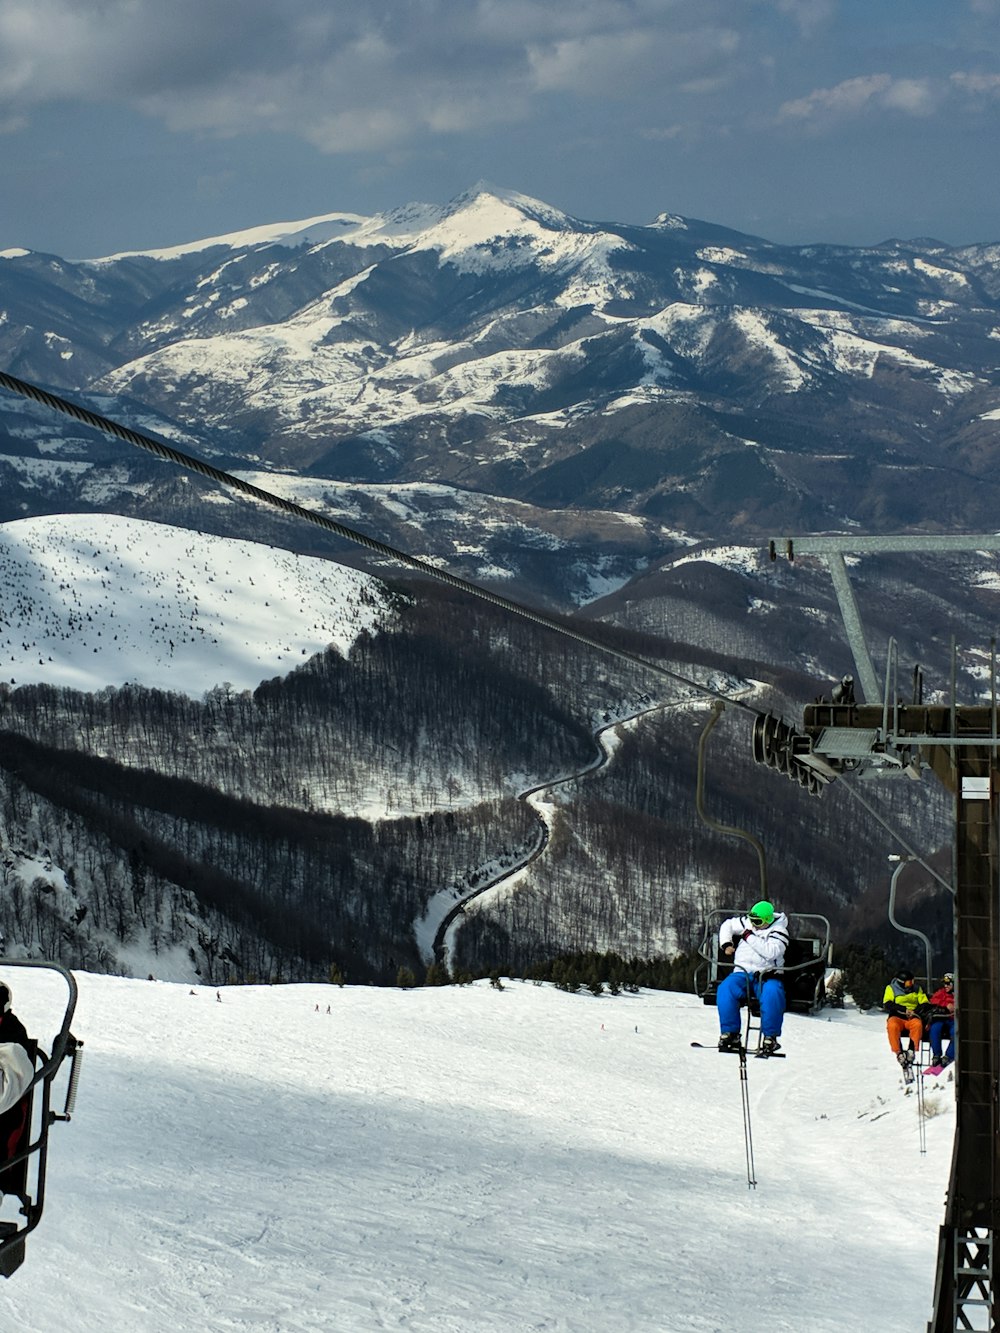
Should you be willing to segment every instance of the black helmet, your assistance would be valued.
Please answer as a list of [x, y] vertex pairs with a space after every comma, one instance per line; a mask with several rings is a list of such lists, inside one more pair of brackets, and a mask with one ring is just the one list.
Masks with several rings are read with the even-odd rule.
[[914, 981], [914, 973], [909, 968], [901, 968], [897, 973], [897, 977], [901, 982]]

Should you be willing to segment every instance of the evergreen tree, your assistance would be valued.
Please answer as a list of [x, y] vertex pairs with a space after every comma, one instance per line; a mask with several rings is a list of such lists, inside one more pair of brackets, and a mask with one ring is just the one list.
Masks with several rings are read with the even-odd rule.
[[896, 964], [891, 961], [882, 947], [876, 946], [865, 948], [859, 945], [849, 945], [841, 950], [840, 963], [844, 990], [852, 996], [859, 1009], [873, 1009], [880, 1006], [885, 987], [892, 978], [896, 970]]

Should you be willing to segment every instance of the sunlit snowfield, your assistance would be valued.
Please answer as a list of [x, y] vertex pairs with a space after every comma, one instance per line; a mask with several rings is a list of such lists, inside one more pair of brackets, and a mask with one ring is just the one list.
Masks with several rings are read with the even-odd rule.
[[[203, 988], [81, 975], [75, 1034], [85, 1042], [83, 1073], [74, 1121], [52, 1128], [47, 1209], [20, 1270], [0, 1287], [0, 1329], [40, 1333], [235, 1333], [485, 1332], [658, 1333], [912, 1333], [927, 1322], [954, 1122], [952, 1084], [927, 1090], [926, 1154], [921, 1151], [916, 1099], [903, 1094], [879, 1016], [834, 1011], [785, 1023], [786, 1060], [748, 1062], [757, 1189], [748, 1189], [737, 1059], [688, 1044], [716, 1039], [715, 1013], [693, 997], [661, 993], [596, 998], [523, 983], [409, 991], [317, 986]], [[17, 1008], [34, 1030], [52, 1029], [64, 991], [53, 974], [10, 973]], [[889, 1244], [904, 1219], [907, 1244]]]

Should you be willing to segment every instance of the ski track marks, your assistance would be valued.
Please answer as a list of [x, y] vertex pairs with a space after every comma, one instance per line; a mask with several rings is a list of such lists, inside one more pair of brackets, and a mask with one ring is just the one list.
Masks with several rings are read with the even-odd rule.
[[[134, 1333], [335, 1333], [689, 1333], [911, 1333], [930, 1316], [934, 1263], [954, 1122], [949, 1104], [927, 1124], [928, 1154], [919, 1155], [915, 1100], [900, 1096], [880, 1015], [789, 1016], [783, 1036], [788, 1061], [751, 1061], [748, 1075], [758, 1186], [747, 1189], [737, 1061], [690, 1049], [690, 1039], [715, 1042], [717, 1015], [695, 997], [668, 993], [596, 998], [523, 983], [409, 990], [305, 985], [214, 989], [82, 975], [75, 1032], [87, 1045], [73, 1123], [53, 1131], [45, 1214], [19, 1273], [0, 1286], [0, 1328], [45, 1333], [111, 1328]], [[885, 1218], [906, 1214], [912, 1244], [886, 1254]], [[17, 1008], [31, 1000], [31, 979], [16, 983]]]

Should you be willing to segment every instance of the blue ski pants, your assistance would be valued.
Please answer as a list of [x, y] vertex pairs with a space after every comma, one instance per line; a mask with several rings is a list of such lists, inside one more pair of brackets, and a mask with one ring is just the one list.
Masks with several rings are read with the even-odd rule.
[[954, 1018], [935, 1018], [930, 1021], [929, 1036], [934, 1065], [940, 1064], [942, 1057], [942, 1046], [944, 1038], [948, 1039], [946, 1058], [949, 1063], [953, 1060], [954, 1052]]
[[783, 982], [776, 976], [768, 977], [762, 981], [760, 977], [747, 973], [734, 971], [719, 984], [716, 998], [721, 1032], [738, 1032], [741, 1028], [739, 1008], [752, 995], [757, 998], [760, 1011], [762, 1036], [780, 1036], [786, 1004]]

